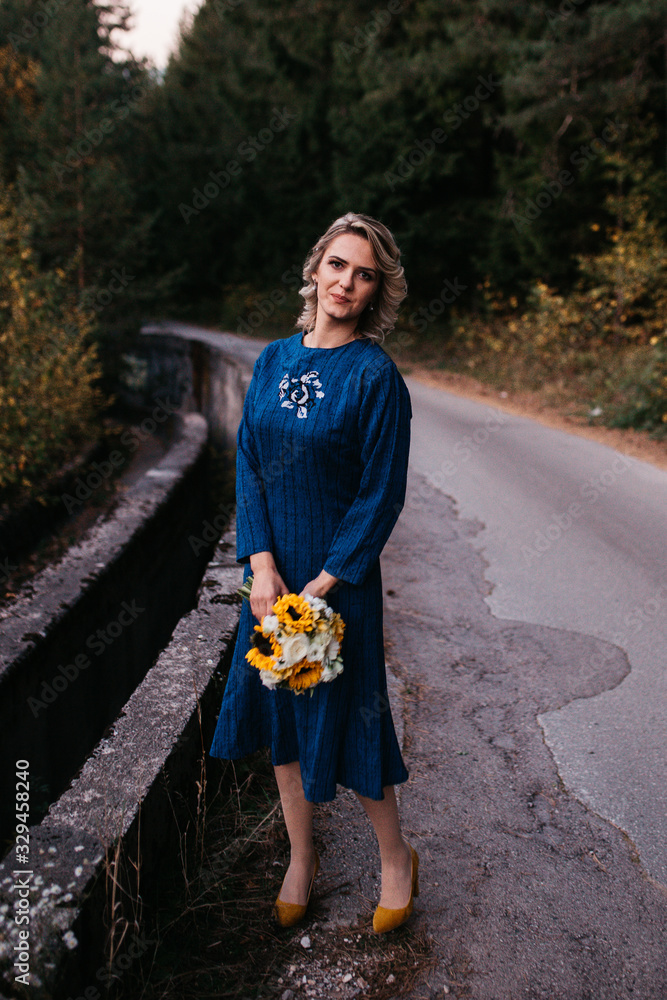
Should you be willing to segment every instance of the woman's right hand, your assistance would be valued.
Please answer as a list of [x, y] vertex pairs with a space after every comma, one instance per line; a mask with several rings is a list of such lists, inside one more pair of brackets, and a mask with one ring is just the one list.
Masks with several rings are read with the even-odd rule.
[[250, 557], [251, 568], [253, 572], [253, 581], [250, 596], [251, 611], [256, 619], [260, 622], [265, 615], [270, 614], [274, 604], [279, 597], [289, 593], [289, 589], [281, 578], [271, 554], [267, 553], [260, 553]]

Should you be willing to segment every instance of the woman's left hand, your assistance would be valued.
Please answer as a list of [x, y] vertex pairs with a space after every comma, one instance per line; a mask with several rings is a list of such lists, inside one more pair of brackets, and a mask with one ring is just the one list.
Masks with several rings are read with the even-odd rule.
[[309, 594], [314, 597], [324, 597], [334, 586], [338, 582], [338, 578], [322, 570], [318, 576], [304, 587], [299, 596], [303, 596]]

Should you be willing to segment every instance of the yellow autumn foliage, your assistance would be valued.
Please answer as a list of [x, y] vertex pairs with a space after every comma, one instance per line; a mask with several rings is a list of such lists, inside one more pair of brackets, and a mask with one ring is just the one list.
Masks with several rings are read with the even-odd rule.
[[25, 54], [18, 51], [11, 45], [0, 45], [0, 121], [8, 119], [12, 112], [12, 102], [18, 102], [24, 115], [29, 119], [33, 117], [37, 109], [37, 97], [36, 82], [39, 70], [38, 63]]
[[91, 335], [93, 327], [90, 315], [80, 308], [66, 282], [64, 272], [41, 272], [37, 266], [30, 245], [30, 224], [12, 207], [12, 191], [0, 189], [0, 497], [4, 504], [40, 494], [44, 480], [75, 454], [80, 445], [96, 434], [95, 424], [103, 399], [97, 385], [101, 372]]
[[458, 320], [453, 346], [458, 364], [485, 374], [508, 389], [567, 388], [570, 397], [580, 391], [583, 403], [604, 402], [609, 422], [661, 432], [667, 424], [667, 246], [656, 222], [650, 219], [647, 196], [634, 192], [621, 199], [607, 198], [607, 209], [621, 221], [604, 232], [594, 223], [592, 230], [601, 234], [599, 252], [578, 258], [580, 278], [574, 290], [565, 295], [541, 280], [535, 283], [528, 297], [527, 308], [517, 314], [514, 300], [508, 300], [484, 283], [478, 286], [486, 301], [486, 315]]

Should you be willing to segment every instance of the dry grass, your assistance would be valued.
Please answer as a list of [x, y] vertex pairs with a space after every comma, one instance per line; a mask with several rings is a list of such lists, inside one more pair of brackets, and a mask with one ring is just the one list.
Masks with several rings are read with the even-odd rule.
[[[469, 359], [471, 363], [461, 364], [441, 337], [415, 338], [409, 343], [401, 343], [400, 333], [395, 342], [387, 341], [387, 348], [403, 374], [451, 393], [490, 405], [518, 416], [530, 418], [548, 426], [594, 440], [629, 456], [667, 469], [667, 438], [655, 439], [648, 432], [607, 426], [604, 422], [607, 415], [604, 406], [609, 398], [606, 383], [617, 384], [622, 377], [627, 377], [642, 364], [633, 349], [603, 358], [595, 371], [584, 371], [568, 379], [561, 377], [546, 381], [536, 387], [534, 375], [527, 360], [523, 368], [515, 365], [510, 376], [502, 358], [488, 356]], [[592, 417], [590, 411], [597, 402], [602, 404], [603, 413]]]
[[[265, 1000], [282, 997], [289, 988], [298, 996], [337, 997], [367, 996], [380, 1000], [410, 995], [416, 980], [433, 965], [431, 941], [425, 932], [413, 933], [408, 926], [386, 937], [375, 936], [366, 928], [324, 928], [323, 900], [342, 888], [321, 877], [306, 925], [283, 931], [272, 922], [271, 911], [282, 881], [288, 847], [273, 772], [267, 753], [262, 752], [237, 765], [227, 764], [219, 787], [208, 803], [204, 828], [188, 856], [181, 859], [181, 870], [165, 880], [165, 889], [157, 916], [157, 945], [150, 970], [130, 969], [123, 981], [123, 995], [142, 1000]], [[308, 950], [300, 944], [304, 933], [313, 938]], [[353, 971], [352, 979], [342, 982], [349, 969]]]

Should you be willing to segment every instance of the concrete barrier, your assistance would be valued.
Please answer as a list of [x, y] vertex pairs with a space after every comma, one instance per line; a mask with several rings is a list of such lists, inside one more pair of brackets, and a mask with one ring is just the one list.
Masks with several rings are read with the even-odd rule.
[[[113, 994], [126, 968], [143, 957], [153, 944], [145, 917], [163, 864], [180, 867], [179, 843], [187, 828], [191, 839], [197, 826], [200, 789], [205, 782], [204, 771], [239, 615], [240, 598], [234, 595], [242, 580], [242, 569], [235, 561], [235, 538], [232, 530], [224, 536], [199, 589], [196, 608], [180, 621], [168, 645], [124, 706], [110, 732], [99, 743], [70, 787], [63, 793], [39, 825], [30, 829], [29, 864], [22, 864], [15, 848], [0, 864], [0, 983], [8, 995], [42, 1000], [97, 999]], [[21, 955], [19, 931], [28, 930], [24, 953], [30, 971], [25, 990], [16, 981], [15, 955]], [[26, 882], [29, 922], [25, 925], [16, 924], [19, 882]]]
[[175, 322], [144, 325], [142, 338], [136, 345], [133, 359], [136, 372], [131, 388], [126, 388], [122, 397], [130, 404], [167, 393], [182, 411], [197, 411], [205, 417], [209, 425], [211, 442], [219, 450], [233, 452], [236, 445], [236, 432], [241, 418], [243, 403], [252, 372], [254, 361], [268, 341], [249, 339], [205, 329], [186, 323]]
[[210, 552], [210, 545], [195, 553], [187, 541], [188, 532], [199, 529], [206, 517], [207, 423], [199, 414], [188, 414], [178, 419], [175, 442], [161, 461], [128, 490], [111, 516], [95, 527], [59, 561], [41, 571], [10, 605], [0, 609], [0, 732], [0, 832], [4, 839], [13, 827], [13, 776], [15, 760], [28, 759], [32, 773], [31, 796], [35, 819], [39, 819], [76, 773], [169, 637], [178, 618], [190, 609]]
[[[238, 621], [242, 570], [236, 563], [231, 510], [221, 515], [200, 509], [204, 494], [206, 421], [197, 413], [185, 412], [183, 439], [134, 489], [120, 520], [99, 527], [100, 537], [69, 552], [66, 572], [59, 564], [37, 577], [32, 603], [27, 597], [5, 616], [4, 665], [0, 659], [0, 693], [11, 690], [11, 739], [3, 742], [3, 799], [13, 804], [15, 763], [36, 753], [38, 779], [50, 771], [49, 748], [65, 747], [70, 765], [79, 756], [80, 771], [39, 822], [30, 826], [28, 842], [14, 847], [0, 864], [0, 988], [8, 996], [47, 1000], [92, 1000], [117, 995], [123, 971], [151, 952], [149, 909], [163, 866], [180, 865], [180, 837], [198, 826], [207, 750], [213, 734]], [[253, 361], [264, 345], [177, 324], [152, 331], [161, 335], [139, 346], [132, 403], [166, 392], [181, 412], [200, 409], [209, 422], [209, 438], [219, 449], [232, 451]], [[110, 645], [117, 659], [95, 685], [93, 669], [76, 663], [76, 650], [92, 652], [100, 621], [122, 626]], [[158, 612], [151, 636], [162, 650], [155, 663], [146, 646], [126, 646], [134, 627], [148, 620], [146, 607]], [[43, 682], [63, 676], [46, 708], [27, 703]], [[185, 600], [187, 613], [170, 637], [173, 603]], [[91, 739], [91, 724], [98, 727], [97, 746], [84, 749], [79, 724]], [[29, 971], [23, 986], [15, 958], [24, 954]], [[213, 535], [225, 531], [206, 570]], [[22, 898], [27, 898], [28, 924], [18, 922]], [[41, 733], [25, 715], [26, 708], [45, 724]], [[49, 649], [50, 666], [39, 665], [38, 649]], [[132, 540], [136, 567], [122, 558]], [[41, 790], [31, 785], [31, 807]], [[33, 821], [46, 807], [37, 800]], [[96, 698], [107, 706], [104, 722]], [[129, 591], [141, 581], [139, 594]]]

